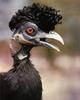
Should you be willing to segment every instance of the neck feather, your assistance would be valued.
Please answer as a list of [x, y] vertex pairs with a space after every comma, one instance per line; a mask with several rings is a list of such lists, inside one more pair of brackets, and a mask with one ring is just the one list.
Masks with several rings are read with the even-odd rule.
[[28, 60], [30, 57], [30, 51], [33, 47], [34, 46], [26, 45], [22, 45], [22, 46], [19, 52], [13, 56], [14, 62], [14, 67], [17, 63], [18, 66], [20, 63], [20, 62], [27, 58]]

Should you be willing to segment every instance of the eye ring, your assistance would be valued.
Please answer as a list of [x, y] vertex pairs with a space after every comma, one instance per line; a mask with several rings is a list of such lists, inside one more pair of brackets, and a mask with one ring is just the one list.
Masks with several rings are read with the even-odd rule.
[[35, 29], [32, 27], [28, 27], [25, 31], [28, 35], [33, 36], [35, 35]]

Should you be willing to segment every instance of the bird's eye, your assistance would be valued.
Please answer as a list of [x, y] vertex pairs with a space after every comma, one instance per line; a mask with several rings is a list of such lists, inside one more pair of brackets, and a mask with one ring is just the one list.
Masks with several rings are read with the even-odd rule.
[[31, 27], [28, 27], [25, 31], [27, 34], [32, 36], [36, 34], [33, 33], [35, 33], [35, 29]]

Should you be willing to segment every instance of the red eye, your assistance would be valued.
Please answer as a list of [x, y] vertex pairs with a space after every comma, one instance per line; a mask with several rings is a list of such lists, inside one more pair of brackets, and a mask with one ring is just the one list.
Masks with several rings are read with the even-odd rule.
[[32, 27], [28, 27], [25, 31], [27, 34], [32, 35], [33, 35], [34, 31], [35, 31]]

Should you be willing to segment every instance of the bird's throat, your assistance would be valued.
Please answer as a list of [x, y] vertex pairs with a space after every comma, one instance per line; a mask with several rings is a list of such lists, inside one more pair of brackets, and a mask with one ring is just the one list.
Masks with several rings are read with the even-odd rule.
[[[33, 46], [27, 45], [21, 45], [23, 46], [17, 45], [17, 42], [16, 44], [13, 40], [13, 42], [9, 42], [3, 41], [4, 42], [0, 42], [0, 73], [4, 73], [9, 71], [9, 70], [13, 68], [13, 65], [15, 65], [14, 62], [18, 63], [18, 61], [20, 61], [26, 58], [29, 58], [30, 56], [30, 50], [31, 50]], [[22, 49], [19, 49], [20, 48]], [[17, 52], [14, 52], [15, 51]]]
[[30, 51], [33, 47], [33, 46], [21, 44], [22, 45], [20, 50], [13, 56], [14, 62], [14, 66], [18, 65], [25, 59], [29, 59], [30, 57]]

